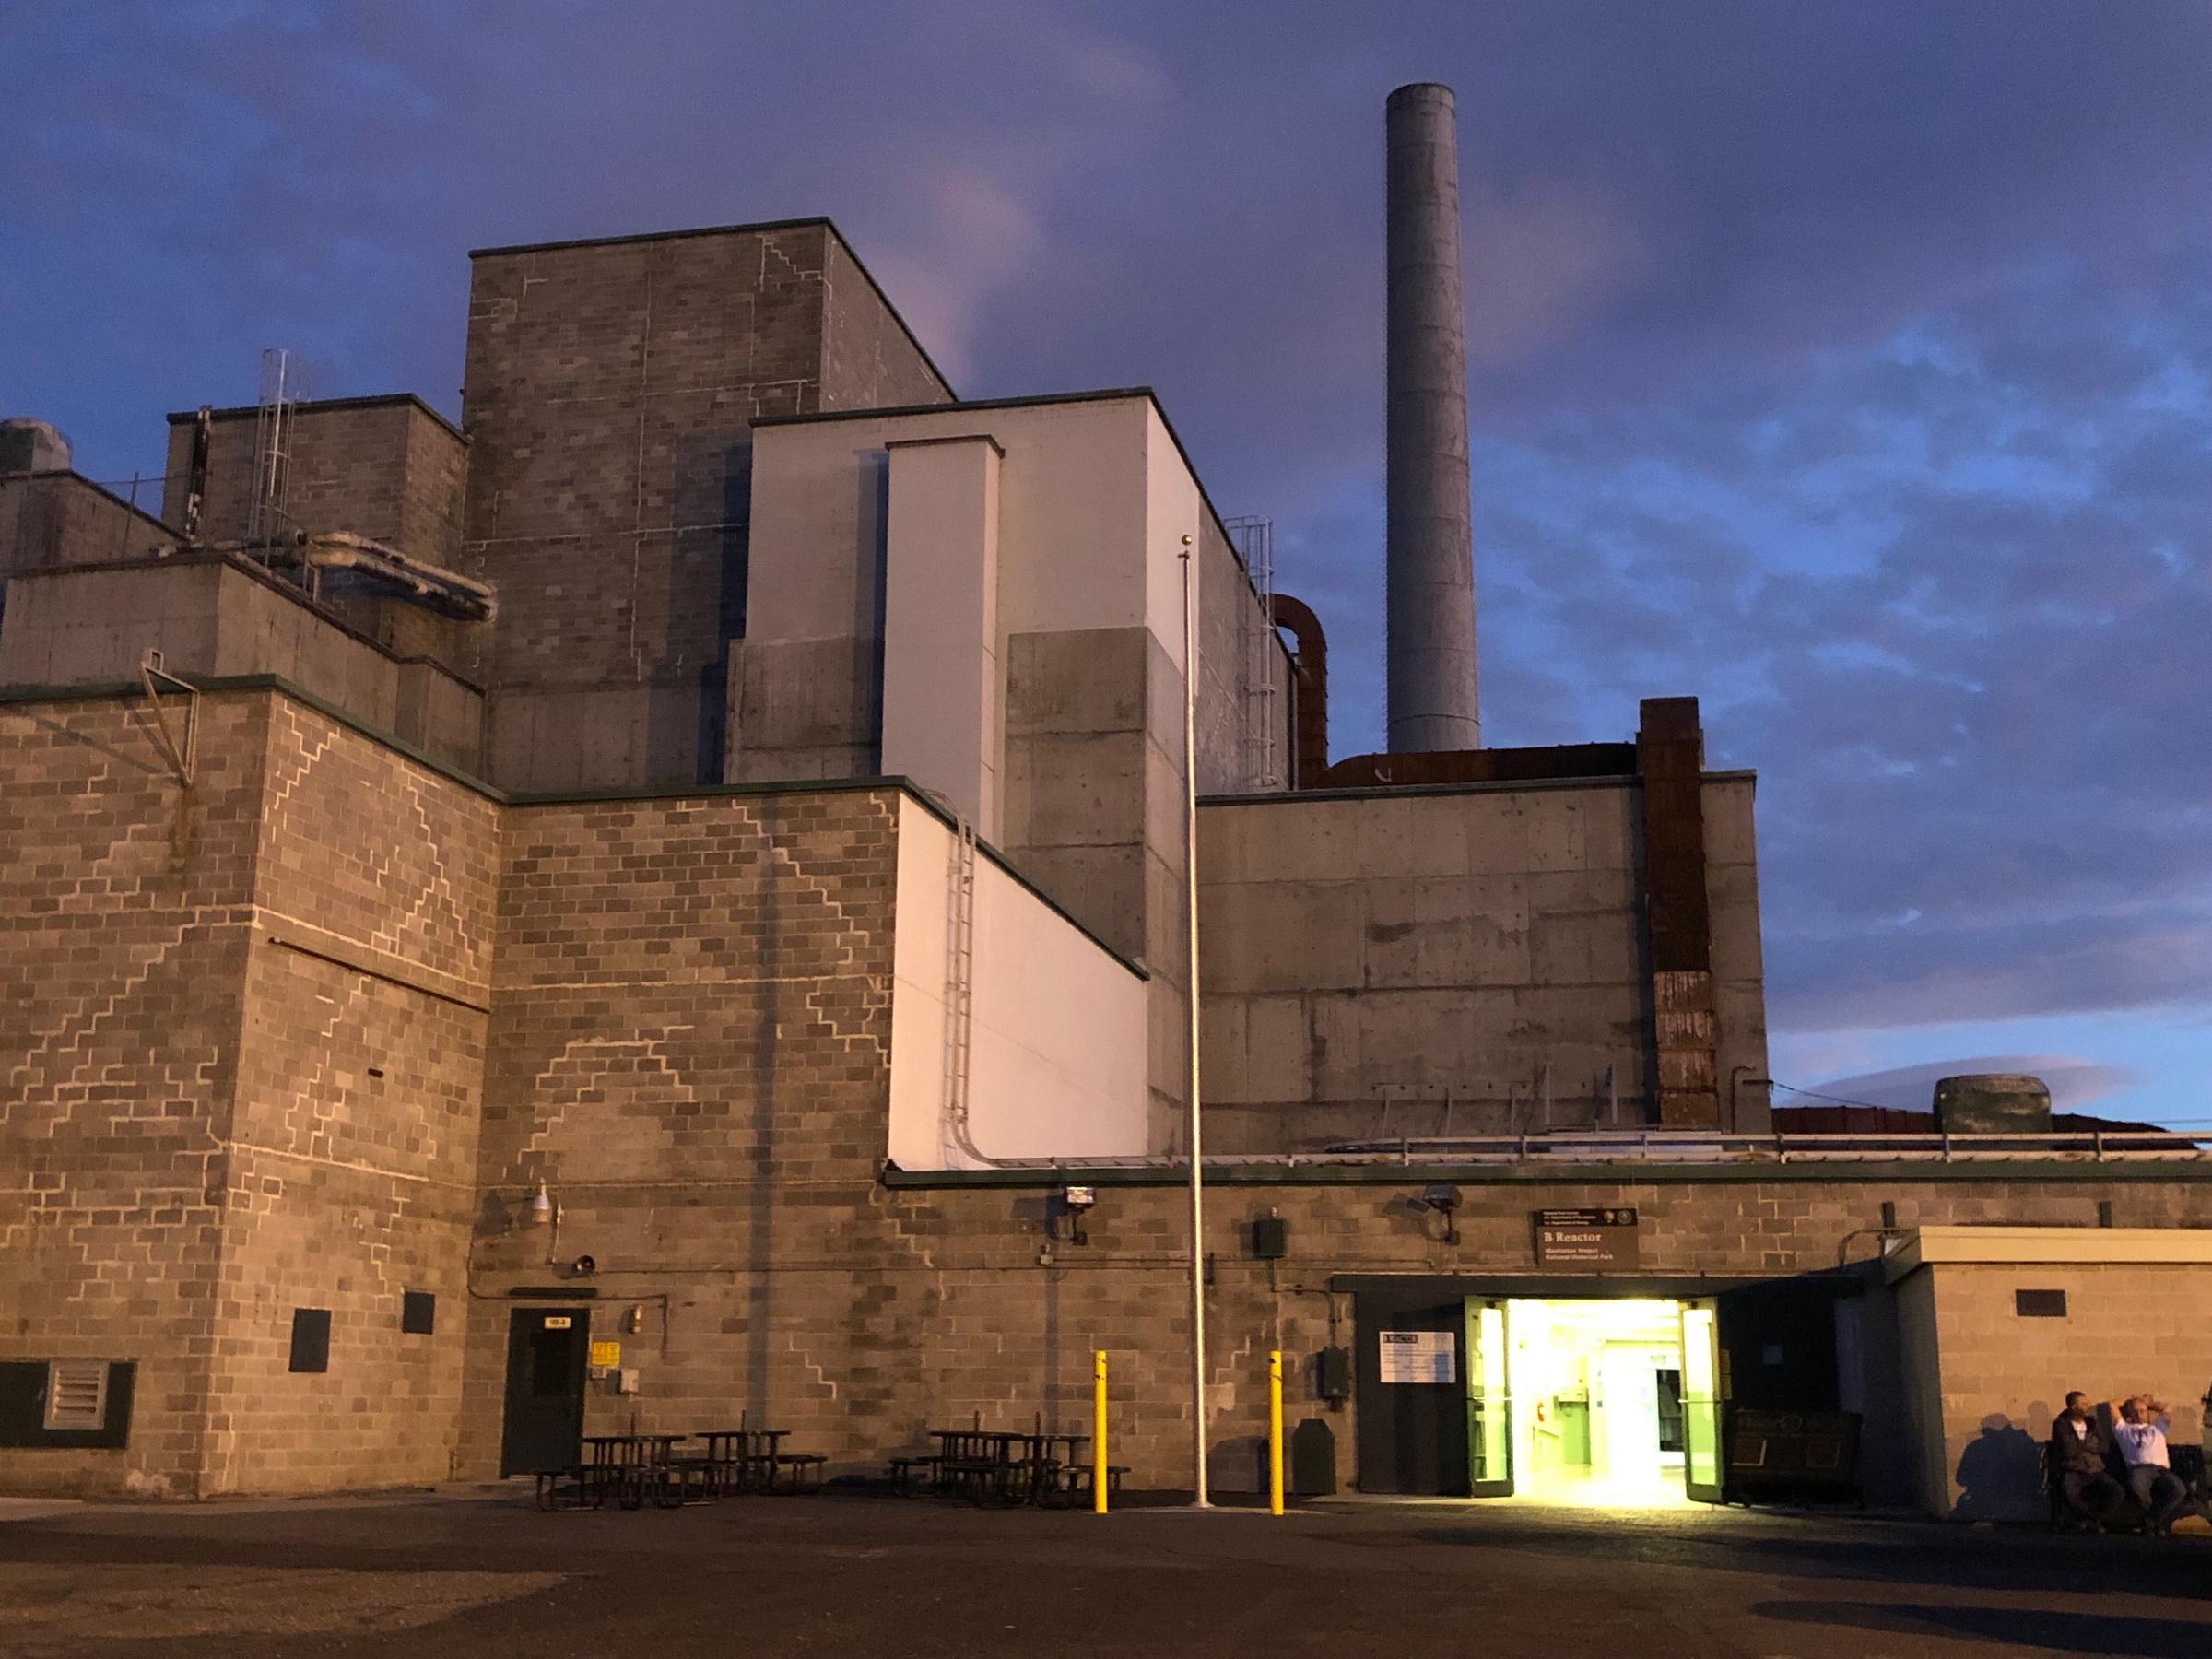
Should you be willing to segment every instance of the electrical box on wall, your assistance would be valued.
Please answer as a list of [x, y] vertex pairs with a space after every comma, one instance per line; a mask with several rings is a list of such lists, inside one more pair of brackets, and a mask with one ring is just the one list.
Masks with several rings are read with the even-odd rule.
[[1328, 1347], [1320, 1351], [1317, 1367], [1317, 1393], [1324, 1400], [1337, 1401], [1350, 1398], [1353, 1390], [1352, 1359], [1350, 1350], [1343, 1347]]
[[640, 1371], [635, 1368], [622, 1368], [617, 1371], [618, 1384], [617, 1392], [624, 1395], [638, 1394], [640, 1387]]
[[1255, 1258], [1269, 1260], [1280, 1259], [1287, 1255], [1287, 1221], [1278, 1216], [1271, 1214], [1255, 1219], [1252, 1224], [1252, 1249]]

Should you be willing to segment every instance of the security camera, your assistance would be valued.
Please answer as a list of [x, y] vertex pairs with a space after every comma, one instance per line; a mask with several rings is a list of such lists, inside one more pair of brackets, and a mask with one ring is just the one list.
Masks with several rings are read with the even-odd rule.
[[594, 1257], [589, 1254], [577, 1256], [570, 1265], [570, 1274], [574, 1277], [585, 1277], [594, 1274], [596, 1269], [596, 1262]]

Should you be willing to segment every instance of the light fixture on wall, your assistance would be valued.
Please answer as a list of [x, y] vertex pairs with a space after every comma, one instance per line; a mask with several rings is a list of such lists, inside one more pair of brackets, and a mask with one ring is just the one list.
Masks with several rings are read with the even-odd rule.
[[531, 1225], [550, 1224], [556, 1218], [556, 1207], [546, 1182], [541, 1178], [535, 1190], [524, 1207], [524, 1219]]
[[1093, 1186], [1070, 1184], [1065, 1187], [1061, 1195], [1061, 1205], [1069, 1217], [1069, 1241], [1077, 1245], [1087, 1244], [1088, 1238], [1082, 1224], [1083, 1215], [1096, 1204], [1096, 1194]]
[[1444, 1218], [1445, 1229], [1441, 1242], [1454, 1245], [1461, 1242], [1453, 1216], [1461, 1202], [1461, 1194], [1456, 1186], [1447, 1182], [1439, 1182], [1426, 1186], [1418, 1202], [1421, 1207], [1437, 1212]]

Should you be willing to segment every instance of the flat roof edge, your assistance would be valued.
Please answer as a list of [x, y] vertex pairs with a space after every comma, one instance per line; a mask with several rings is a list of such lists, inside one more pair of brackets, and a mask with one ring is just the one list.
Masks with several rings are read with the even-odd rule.
[[865, 419], [901, 418], [928, 415], [947, 415], [1034, 406], [1144, 399], [1158, 408], [1158, 397], [1151, 387], [1143, 385], [972, 400], [957, 399], [946, 403], [864, 407], [754, 417], [749, 424], [759, 429]]
[[[464, 445], [471, 442], [467, 433], [414, 392], [398, 392], [321, 399], [304, 399], [293, 406], [299, 411], [312, 412], [410, 405], [430, 418]], [[212, 418], [236, 418], [257, 415], [259, 406], [210, 406], [209, 413]], [[170, 412], [165, 418], [171, 426], [196, 420], [197, 409]]]
[[478, 247], [466, 250], [468, 259], [754, 233], [818, 227], [835, 229], [833, 221], [823, 214], [785, 218], [686, 228], [665, 230], [623, 233]]

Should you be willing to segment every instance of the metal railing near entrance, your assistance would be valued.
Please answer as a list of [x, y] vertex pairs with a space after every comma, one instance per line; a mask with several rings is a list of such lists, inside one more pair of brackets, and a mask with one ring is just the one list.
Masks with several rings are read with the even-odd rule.
[[[1938, 1163], [2049, 1161], [2103, 1163], [2136, 1161], [2212, 1161], [2212, 1133], [2149, 1130], [1985, 1134], [1908, 1133], [1814, 1134], [1734, 1134], [1654, 1130], [1557, 1131], [1495, 1136], [1397, 1137], [1338, 1142], [1306, 1153], [1208, 1155], [1201, 1162], [1207, 1169], [1546, 1164], [1697, 1165], [1874, 1162]], [[1183, 1169], [1183, 1159], [1140, 1157], [994, 1160], [994, 1167], [1036, 1170]]]

